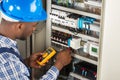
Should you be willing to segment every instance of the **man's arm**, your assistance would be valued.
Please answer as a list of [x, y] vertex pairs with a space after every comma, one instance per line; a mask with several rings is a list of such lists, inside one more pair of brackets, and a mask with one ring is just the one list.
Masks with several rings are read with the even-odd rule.
[[59, 70], [54, 66], [53, 66], [47, 71], [48, 72], [39, 79], [41, 80], [56, 80], [59, 74]]
[[68, 65], [71, 61], [70, 49], [65, 49], [67, 50], [64, 50], [57, 54], [56, 58], [56, 62], [55, 62], [54, 66], [51, 67], [47, 72], [40, 80], [56, 80], [59, 74], [59, 72], [64, 66]]
[[[69, 48], [64, 50], [63, 50], [59, 53], [58, 53], [56, 57], [56, 61], [54, 65], [49, 69], [45, 75], [44, 74], [40, 80], [56, 80], [58, 75], [59, 75], [59, 71], [65, 66], [69, 64], [71, 61], [70, 49]], [[26, 59], [27, 61], [26, 62], [28, 66], [29, 64], [29, 67], [38, 68], [42, 67], [43, 66], [38, 67], [40, 66], [36, 63], [36, 59], [37, 61], [39, 57], [42, 53], [40, 54], [41, 53], [36, 53], [30, 56], [30, 57]]]

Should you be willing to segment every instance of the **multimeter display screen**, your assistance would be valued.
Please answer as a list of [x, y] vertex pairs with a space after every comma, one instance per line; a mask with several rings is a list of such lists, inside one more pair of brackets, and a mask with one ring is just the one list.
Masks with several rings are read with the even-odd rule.
[[50, 49], [46, 50], [47, 53], [49, 54], [53, 51]]

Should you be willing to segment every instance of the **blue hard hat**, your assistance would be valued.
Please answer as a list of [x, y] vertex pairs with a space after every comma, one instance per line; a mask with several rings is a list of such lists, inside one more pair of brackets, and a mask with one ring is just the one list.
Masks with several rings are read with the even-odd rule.
[[46, 20], [47, 16], [47, 15], [44, 9], [43, 10], [42, 1], [40, 0], [2, 0], [1, 4], [0, 5], [0, 9], [2, 18], [7, 18], [6, 20], [10, 21], [8, 20], [12, 19], [13, 21], [28, 22], [35, 22], [39, 21]]

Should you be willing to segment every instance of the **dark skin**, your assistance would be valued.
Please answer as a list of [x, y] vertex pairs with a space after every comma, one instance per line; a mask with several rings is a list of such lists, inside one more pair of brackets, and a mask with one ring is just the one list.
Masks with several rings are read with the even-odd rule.
[[[10, 22], [3, 19], [0, 25], [0, 34], [9, 38], [13, 40], [20, 39], [20, 40], [24, 40], [31, 35], [34, 30], [36, 29], [36, 25], [39, 23], [35, 22], [30, 23], [26, 22]], [[68, 48], [69, 49], [62, 50], [58, 55], [57, 53], [56, 60], [56, 61], [54, 65], [57, 69], [58, 67], [58, 70], [61, 70], [64, 66], [68, 65], [71, 61], [71, 57], [70, 52], [72, 51]], [[24, 60], [25, 64], [30, 67], [35, 68], [39, 68], [43, 66], [38, 65], [36, 61], [38, 60], [39, 56], [43, 55], [42, 54], [42, 52], [37, 52], [39, 53], [34, 53], [29, 57]], [[46, 64], [42, 65], [45, 66], [45, 65]]]

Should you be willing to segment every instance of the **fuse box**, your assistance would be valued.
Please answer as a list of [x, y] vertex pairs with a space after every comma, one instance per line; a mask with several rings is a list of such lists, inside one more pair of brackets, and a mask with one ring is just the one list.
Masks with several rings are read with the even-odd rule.
[[[73, 65], [74, 61], [71, 62], [72, 65], [68, 65], [72, 67], [72, 69], [70, 69], [69, 73], [65, 73], [64, 71], [65, 74], [69, 74], [69, 76], [62, 75], [62, 72], [61, 74], [63, 78], [62, 80], [84, 80], [96, 80], [97, 78], [97, 67], [99, 55], [99, 47], [100, 29], [101, 15], [102, 1], [100, 0], [51, 0], [49, 4], [51, 6], [48, 10], [49, 18], [47, 22], [48, 28], [49, 26], [48, 33], [50, 33], [51, 34], [46, 36], [48, 36], [50, 41], [49, 44], [50, 45], [55, 48], [58, 52], [63, 49], [67, 47], [71, 47], [72, 49], [72, 57], [75, 59], [77, 59], [81, 62]], [[82, 69], [85, 68], [86, 70], [86, 71]], [[65, 69], [64, 70], [65, 72]]]

